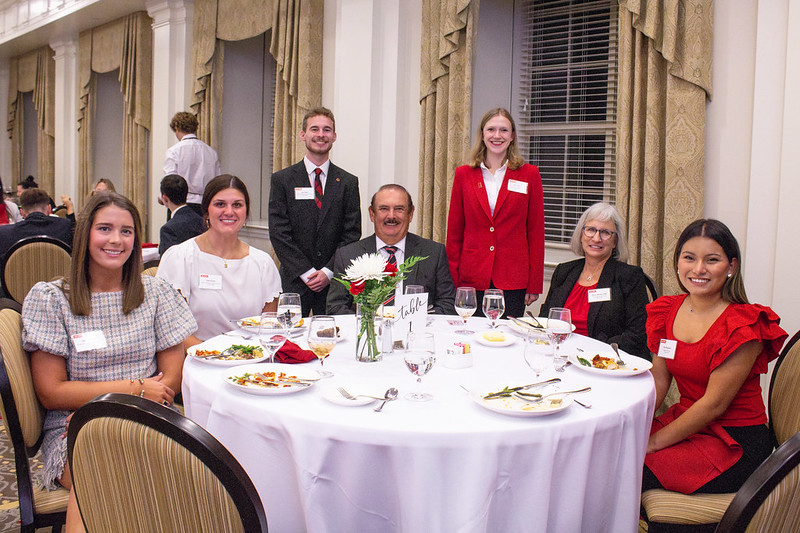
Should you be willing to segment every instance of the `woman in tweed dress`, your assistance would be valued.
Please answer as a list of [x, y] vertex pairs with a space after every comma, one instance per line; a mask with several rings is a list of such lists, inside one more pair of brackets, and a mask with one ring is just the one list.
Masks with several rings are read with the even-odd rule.
[[[141, 240], [141, 223], [137, 209], [127, 198], [112, 192], [103, 192], [90, 198], [78, 218], [75, 234], [72, 262], [69, 278], [49, 283], [38, 283], [31, 290], [23, 304], [23, 345], [31, 353], [31, 367], [36, 393], [46, 410], [42, 448], [45, 464], [42, 482], [51, 489], [58, 483], [71, 490], [72, 485], [66, 458], [65, 430], [70, 413], [98, 395], [111, 392], [136, 394], [169, 406], [180, 388], [184, 352], [182, 341], [196, 330], [196, 324], [184, 299], [163, 280], [142, 275]], [[67, 531], [83, 528], [72, 490], [67, 515]]]

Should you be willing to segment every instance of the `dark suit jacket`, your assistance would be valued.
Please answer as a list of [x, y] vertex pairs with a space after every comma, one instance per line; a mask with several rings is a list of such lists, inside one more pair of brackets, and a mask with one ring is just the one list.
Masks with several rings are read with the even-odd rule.
[[172, 246], [183, 242], [189, 239], [199, 235], [205, 231], [205, 223], [203, 218], [199, 215], [190, 207], [184, 206], [173, 212], [172, 217], [160, 228], [160, 236], [158, 249], [159, 255], [163, 255], [166, 250]]
[[32, 212], [23, 220], [14, 224], [0, 226], [0, 261], [3, 261], [6, 254], [13, 244], [24, 238], [42, 235], [56, 238], [66, 243], [71, 247], [73, 239], [73, 224], [64, 218], [51, 216], [38, 212]]
[[[428, 258], [417, 263], [404, 281], [404, 285], [423, 285], [428, 293], [428, 302], [433, 305], [433, 311], [438, 314], [455, 314], [454, 303], [455, 290], [450, 273], [445, 248], [442, 244], [408, 233], [406, 238], [405, 257], [420, 256]], [[369, 237], [343, 247], [336, 251], [334, 263], [334, 276], [340, 278], [353, 259], [367, 253], [377, 253], [375, 234]], [[327, 302], [327, 313], [332, 314], [354, 313], [355, 309], [352, 297], [342, 283], [332, 280]]]
[[280, 262], [280, 272], [283, 291], [303, 294], [309, 290], [299, 276], [312, 268], [320, 269], [327, 266], [333, 272], [333, 255], [337, 248], [358, 240], [361, 234], [361, 221], [360, 198], [357, 178], [331, 163], [329, 167], [321, 209], [317, 209], [314, 200], [295, 200], [295, 187], [311, 187], [303, 161], [272, 174], [269, 207], [269, 232], [271, 243]]
[[[611, 258], [606, 263], [597, 284], [598, 288], [611, 288], [611, 301], [590, 303], [587, 321], [587, 328], [590, 337], [607, 343], [616, 342], [623, 351], [650, 360], [650, 353], [646, 345], [646, 312], [645, 308], [649, 301], [647, 294], [645, 275], [640, 267], [626, 264]], [[580, 259], [557, 265], [553, 274], [549, 291], [540, 311], [540, 316], [546, 317], [550, 308], [563, 306], [583, 270], [585, 259]]]

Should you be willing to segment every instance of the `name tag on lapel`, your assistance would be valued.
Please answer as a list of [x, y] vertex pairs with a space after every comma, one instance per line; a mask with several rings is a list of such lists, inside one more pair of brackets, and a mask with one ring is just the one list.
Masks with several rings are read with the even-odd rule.
[[527, 182], [511, 179], [509, 179], [507, 187], [510, 192], [515, 192], [523, 194], [528, 194], [528, 184]]
[[610, 288], [607, 287], [605, 288], [592, 289], [588, 290], [588, 302], [591, 303], [597, 302], [610, 301], [611, 297]]
[[295, 200], [314, 200], [314, 189], [311, 187], [294, 187], [295, 196]]

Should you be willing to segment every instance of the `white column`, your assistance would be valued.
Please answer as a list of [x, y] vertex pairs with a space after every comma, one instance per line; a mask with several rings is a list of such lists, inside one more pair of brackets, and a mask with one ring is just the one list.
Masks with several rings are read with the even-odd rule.
[[54, 200], [58, 205], [60, 194], [66, 194], [72, 197], [77, 208], [78, 204], [78, 139], [77, 120], [78, 98], [78, 38], [76, 34], [75, 36], [51, 42], [50, 46], [55, 52], [55, 133], [54, 145], [55, 155], [55, 177]]
[[[10, 188], [14, 191], [14, 178], [11, 174], [12, 167], [11, 162], [11, 140], [3, 127], [0, 136], [0, 176], [2, 179], [4, 188]], [[9, 79], [9, 61], [7, 57], [0, 59], [0, 117], [8, 117], [8, 101]]]
[[158, 238], [158, 231], [166, 220], [166, 209], [157, 203], [160, 181], [163, 176], [163, 166], [165, 151], [177, 140], [169, 128], [169, 122], [173, 114], [179, 111], [188, 111], [192, 87], [191, 78], [193, 12], [194, 0], [155, 0], [146, 2], [148, 15], [153, 19], [153, 63], [152, 130], [150, 134], [150, 181], [148, 191], [149, 206], [148, 241], [155, 242]]

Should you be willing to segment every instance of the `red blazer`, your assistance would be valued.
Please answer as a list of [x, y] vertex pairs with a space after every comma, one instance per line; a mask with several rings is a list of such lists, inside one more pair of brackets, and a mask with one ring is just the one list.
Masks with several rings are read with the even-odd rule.
[[[455, 286], [472, 286], [479, 290], [488, 290], [491, 281], [497, 288], [506, 290], [525, 289], [528, 294], [541, 294], [543, 285], [544, 232], [543, 194], [540, 174], [536, 166], [525, 164], [517, 170], [507, 170], [497, 198], [494, 215], [490, 211], [487, 194], [484, 185], [481, 169], [463, 166], [456, 169], [449, 211], [446, 246], [450, 269]], [[526, 188], [526, 192], [517, 192]]]

